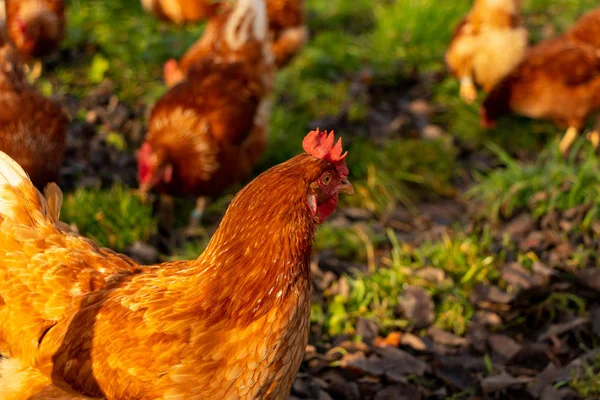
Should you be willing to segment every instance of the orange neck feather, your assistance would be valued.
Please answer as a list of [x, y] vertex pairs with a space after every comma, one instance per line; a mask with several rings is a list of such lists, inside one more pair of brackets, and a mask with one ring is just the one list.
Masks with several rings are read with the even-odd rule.
[[[205, 316], [212, 322], [227, 320], [240, 325], [245, 325], [260, 317], [281, 302], [287, 300], [296, 287], [302, 290], [310, 290], [309, 264], [312, 245], [317, 224], [308, 204], [308, 187], [311, 181], [319, 176], [323, 162], [307, 154], [303, 154], [265, 172], [244, 188], [232, 202], [222, 222], [205, 251], [195, 263], [203, 271], [195, 275], [203, 289], [203, 298], [211, 302], [211, 315]], [[198, 309], [210, 309], [205, 305], [199, 305]]]

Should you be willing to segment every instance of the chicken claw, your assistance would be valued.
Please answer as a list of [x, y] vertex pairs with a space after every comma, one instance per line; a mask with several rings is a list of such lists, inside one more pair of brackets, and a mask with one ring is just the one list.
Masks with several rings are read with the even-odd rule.
[[559, 149], [560, 153], [564, 156], [569, 150], [571, 146], [577, 137], [578, 133], [577, 129], [573, 127], [569, 127], [559, 143]]
[[592, 144], [595, 150], [597, 149], [600, 143], [600, 131], [596, 129], [593, 130], [586, 135], [586, 139], [588, 139]]
[[477, 97], [477, 93], [473, 82], [471, 78], [467, 77], [461, 79], [460, 84], [460, 96], [467, 104], [471, 104], [475, 101]]

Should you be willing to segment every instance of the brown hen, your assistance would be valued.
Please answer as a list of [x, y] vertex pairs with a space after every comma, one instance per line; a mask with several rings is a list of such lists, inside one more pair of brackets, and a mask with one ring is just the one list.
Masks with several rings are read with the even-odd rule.
[[65, 9], [63, 0], [5, 0], [6, 10], [6, 28], [8, 37], [26, 61], [33, 57], [42, 57], [54, 52], [58, 47], [65, 34]]
[[[204, 36], [205, 44], [211, 48], [210, 55], [197, 60], [190, 68], [186, 79], [172, 88], [157, 102], [152, 111], [146, 141], [138, 152], [138, 179], [143, 192], [153, 188], [166, 195], [203, 197], [219, 194], [226, 188], [247, 178], [262, 155], [266, 146], [271, 99], [274, 82], [274, 66], [266, 37], [267, 31], [265, 10], [262, 0], [239, 0], [233, 9], [211, 20]], [[205, 203], [201, 201], [195, 214], [199, 218]]]
[[[305, 0], [266, 0], [266, 6], [269, 28], [269, 39], [271, 43], [271, 50], [277, 67], [283, 67], [299, 52], [308, 39], [308, 30], [305, 24]], [[220, 30], [216, 27], [222, 24], [223, 17], [213, 16], [218, 22], [209, 23], [205, 31], [199, 40], [191, 46], [179, 62], [173, 59], [169, 60], [165, 65], [164, 72], [164, 80], [167, 86], [172, 86], [184, 79], [192, 65], [198, 60], [211, 55], [214, 50], [212, 43]], [[230, 4], [223, 2], [222, 10], [227, 10]]]
[[10, 155], [23, 167], [38, 188], [43, 188], [47, 183], [58, 179], [58, 173], [63, 161], [68, 118], [59, 104], [45, 97], [34, 88], [28, 84], [21, 59], [14, 49], [10, 44], [6, 44], [0, 48], [0, 119], [0, 150]]
[[22, 169], [4, 153], [0, 153], [0, 344], [12, 357], [0, 361], [0, 392], [3, 400], [41, 399], [45, 393], [79, 396], [122, 400], [181, 399], [286, 399], [300, 364], [308, 341], [311, 284], [309, 262], [316, 228], [334, 212], [340, 193], [353, 194], [340, 140], [335, 146], [333, 135], [313, 130], [302, 142], [306, 152], [266, 171], [241, 190], [233, 200], [207, 248], [196, 260], [171, 262], [153, 266], [141, 266], [124, 256], [98, 246], [58, 222], [62, 194], [56, 185], [48, 187], [45, 198], [35, 190]]
[[[512, 73], [505, 78], [488, 96], [481, 109], [482, 125], [487, 127], [493, 125], [496, 119], [511, 112], [517, 113], [532, 118], [550, 119], [560, 126], [564, 126], [568, 128], [559, 146], [561, 153], [565, 154], [585, 124], [587, 116], [600, 110], [600, 7], [583, 16], [571, 29], [561, 36], [541, 42], [529, 50], [525, 58]], [[600, 139], [597, 131], [592, 131], [589, 136], [596, 147]]]
[[177, 24], [192, 23], [213, 16], [218, 10], [224, 0], [141, 0], [142, 6], [146, 11], [159, 18], [166, 21]]

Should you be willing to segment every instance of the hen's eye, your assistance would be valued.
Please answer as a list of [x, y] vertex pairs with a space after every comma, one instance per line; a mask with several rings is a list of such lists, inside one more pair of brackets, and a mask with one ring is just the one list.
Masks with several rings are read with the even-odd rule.
[[321, 180], [324, 185], [328, 185], [330, 183], [331, 179], [331, 174], [329, 173], [327, 173], [323, 175]]

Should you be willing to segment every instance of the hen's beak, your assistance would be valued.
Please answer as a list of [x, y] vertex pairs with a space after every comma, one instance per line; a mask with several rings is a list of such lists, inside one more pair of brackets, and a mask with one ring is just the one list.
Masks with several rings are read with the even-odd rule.
[[341, 183], [338, 187], [338, 193], [343, 193], [349, 195], [354, 195], [354, 190], [353, 186], [347, 178], [342, 178]]

